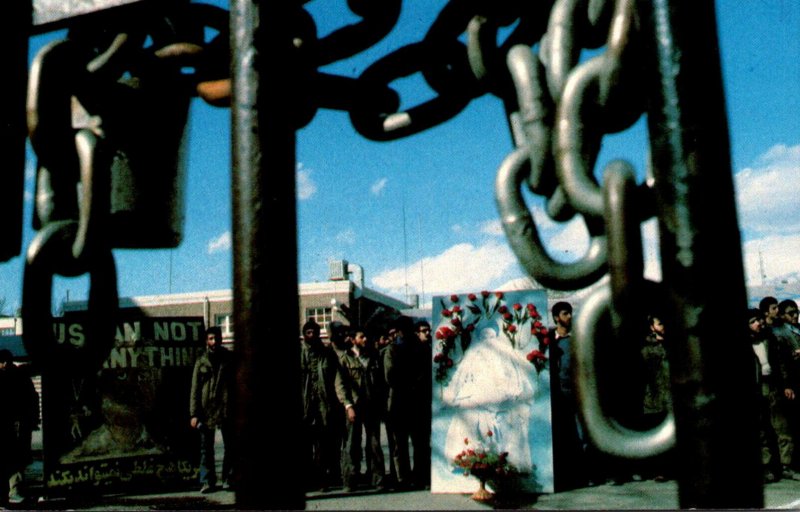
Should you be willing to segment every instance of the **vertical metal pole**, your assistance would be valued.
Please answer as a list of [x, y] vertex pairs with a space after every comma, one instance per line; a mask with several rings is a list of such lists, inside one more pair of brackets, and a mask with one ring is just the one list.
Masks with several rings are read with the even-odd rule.
[[745, 313], [747, 304], [740, 238], [735, 205], [728, 130], [713, 1], [639, 0], [644, 35], [650, 36], [648, 61], [658, 63], [651, 76], [651, 104], [648, 111], [659, 212], [663, 274], [672, 308], [670, 329], [673, 345], [670, 355], [676, 423], [679, 494], [681, 508], [763, 508], [762, 472], [759, 451], [757, 392], [752, 350], [746, 338]]
[[231, 0], [232, 74], [233, 78], [232, 117], [234, 313], [238, 362], [237, 429], [239, 448], [236, 500], [240, 509], [304, 509], [300, 387], [299, 368], [297, 258], [295, 188], [296, 135], [291, 116], [297, 103], [292, 81], [296, 76], [292, 59], [291, 17], [285, 12], [293, 2], [246, 0]]
[[0, 244], [0, 261], [6, 261], [20, 254], [22, 239], [24, 174], [25, 162], [25, 142], [27, 134], [25, 110], [28, 75], [28, 57], [30, 28], [32, 21], [32, 0], [11, 2], [3, 8], [4, 12], [0, 26], [0, 47], [4, 48], [1, 67], [6, 72], [5, 79], [6, 91], [0, 105], [0, 155], [2, 155], [2, 166], [3, 184], [0, 188], [0, 217], [4, 223], [4, 231], [3, 240]]

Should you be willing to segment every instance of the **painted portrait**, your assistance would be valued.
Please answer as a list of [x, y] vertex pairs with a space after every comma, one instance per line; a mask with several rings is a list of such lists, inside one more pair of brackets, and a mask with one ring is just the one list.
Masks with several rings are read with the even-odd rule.
[[475, 490], [477, 469], [486, 461], [495, 473], [488, 480], [488, 486], [506, 486], [521, 492], [550, 493], [554, 488], [548, 340], [542, 312], [546, 312], [547, 298], [545, 290], [505, 292], [483, 292], [434, 297], [432, 314], [434, 334], [433, 346], [432, 457], [432, 492], [441, 493], [471, 492]]

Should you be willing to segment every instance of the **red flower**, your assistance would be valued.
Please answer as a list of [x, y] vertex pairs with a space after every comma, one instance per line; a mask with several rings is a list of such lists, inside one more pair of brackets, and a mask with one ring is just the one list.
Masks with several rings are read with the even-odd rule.
[[507, 306], [503, 305], [498, 308], [498, 312], [502, 314], [504, 314], [508, 312], [508, 310]]
[[488, 437], [492, 437], [493, 435], [493, 433], [490, 429], [488, 432], [487, 430], [487, 435]]
[[443, 353], [438, 353], [434, 356], [433, 361], [438, 363], [439, 362], [443, 360], [445, 356]]
[[537, 320], [532, 324], [534, 328], [539, 329], [544, 325], [539, 321]]
[[496, 292], [495, 291], [495, 295], [497, 299], [502, 299], [504, 296], [503, 292], [498, 292], [500, 291]]
[[452, 308], [452, 312], [455, 313], [460, 313], [461, 311], [461, 310], [460, 306], [455, 306]]
[[480, 292], [482, 296], [482, 297], [487, 298], [489, 297], [490, 293], [489, 291], [484, 290]]
[[541, 360], [546, 360], [546, 356], [540, 351], [538, 350], [534, 350], [529, 353], [526, 357], [528, 361], [535, 362], [536, 360], [543, 361]]
[[503, 314], [503, 318], [508, 321], [509, 321], [513, 319], [513, 315], [511, 313], [507, 312]]
[[[465, 437], [464, 440], [464, 444], [466, 444], [464, 445], [469, 444], [469, 442], [468, 438]], [[463, 455], [463, 452], [462, 453]]]
[[460, 300], [459, 299], [458, 295], [454, 295], [456, 294], [450, 296], [450, 298], [451, 302], [456, 303]]
[[517, 303], [516, 302], [513, 306], [513, 309], [516, 311], [520, 311], [522, 308], [521, 304]]
[[508, 326], [508, 332], [513, 333], [515, 333], [517, 329], [516, 325], [512, 325], [514, 324]]
[[451, 311], [447, 309], [443, 309], [441, 313], [443, 317], [450, 317], [452, 313]]
[[447, 339], [453, 336], [454, 336], [454, 332], [448, 327], [447, 326], [443, 326], [438, 329], [437, 330], [435, 335], [437, 339], [442, 340]]
[[467, 305], [468, 309], [474, 314], [478, 316], [481, 312], [480, 308], [474, 305]]
[[478, 298], [477, 297], [474, 293], [470, 293], [469, 295], [468, 293], [468, 298], [470, 301], [474, 301]]
[[456, 317], [455, 317], [451, 319], [451, 324], [457, 327], [459, 327], [461, 326], [461, 322], [460, 318]]
[[468, 332], [473, 332], [475, 328], [475, 326], [474, 324], [470, 324], [466, 326], [467, 333]]

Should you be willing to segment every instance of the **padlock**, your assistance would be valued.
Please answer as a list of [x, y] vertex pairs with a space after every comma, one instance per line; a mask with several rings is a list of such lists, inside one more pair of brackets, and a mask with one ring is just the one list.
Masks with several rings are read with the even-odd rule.
[[[146, 65], [132, 71], [138, 74], [126, 75], [115, 82], [99, 88], [90, 100], [89, 119], [99, 120], [99, 143], [110, 157], [110, 202], [109, 237], [112, 248], [175, 248], [181, 243], [184, 221], [184, 194], [186, 170], [186, 128], [191, 98], [180, 75], [180, 70], [156, 58], [146, 59]], [[74, 106], [73, 115], [74, 121], [83, 116], [79, 109], [87, 107], [82, 103]], [[80, 128], [80, 123], [73, 122], [73, 128]]]
[[[115, 39], [113, 55], [102, 54], [103, 65], [95, 65], [99, 59], [91, 48], [69, 39], [47, 46], [36, 56], [32, 67], [28, 103], [28, 121], [32, 145], [40, 160], [34, 228], [58, 220], [88, 220], [84, 196], [107, 196], [102, 210], [92, 209], [92, 230], [101, 229], [100, 233], [89, 233], [88, 240], [102, 240], [104, 245], [114, 248], [175, 248], [181, 243], [184, 221], [183, 193], [185, 181], [186, 128], [192, 94], [177, 65], [158, 58], [148, 51], [123, 38], [120, 45]], [[96, 179], [87, 181], [82, 178], [87, 168]], [[87, 130], [95, 134], [93, 138], [77, 135]], [[83, 186], [83, 193], [75, 196], [77, 183]], [[88, 227], [84, 226], [78, 231], [85, 232]], [[95, 182], [103, 184], [102, 191]]]

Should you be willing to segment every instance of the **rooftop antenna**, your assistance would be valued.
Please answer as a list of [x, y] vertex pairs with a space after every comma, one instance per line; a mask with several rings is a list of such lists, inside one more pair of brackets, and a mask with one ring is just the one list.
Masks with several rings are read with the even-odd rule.
[[402, 211], [403, 239], [404, 261], [405, 283], [405, 301], [408, 302], [409, 301], [408, 278], [408, 256], [407, 241], [406, 218], [405, 193], [403, 194], [402, 199]]
[[424, 260], [422, 252], [422, 238], [421, 221], [421, 217], [418, 213], [418, 236], [420, 247], [419, 261], [420, 269], [421, 298], [420, 305], [425, 303], [424, 270]]
[[764, 285], [766, 284], [767, 276], [766, 274], [764, 260], [762, 251], [760, 245], [758, 250], [759, 260], [759, 265], [761, 281], [761, 284]]

